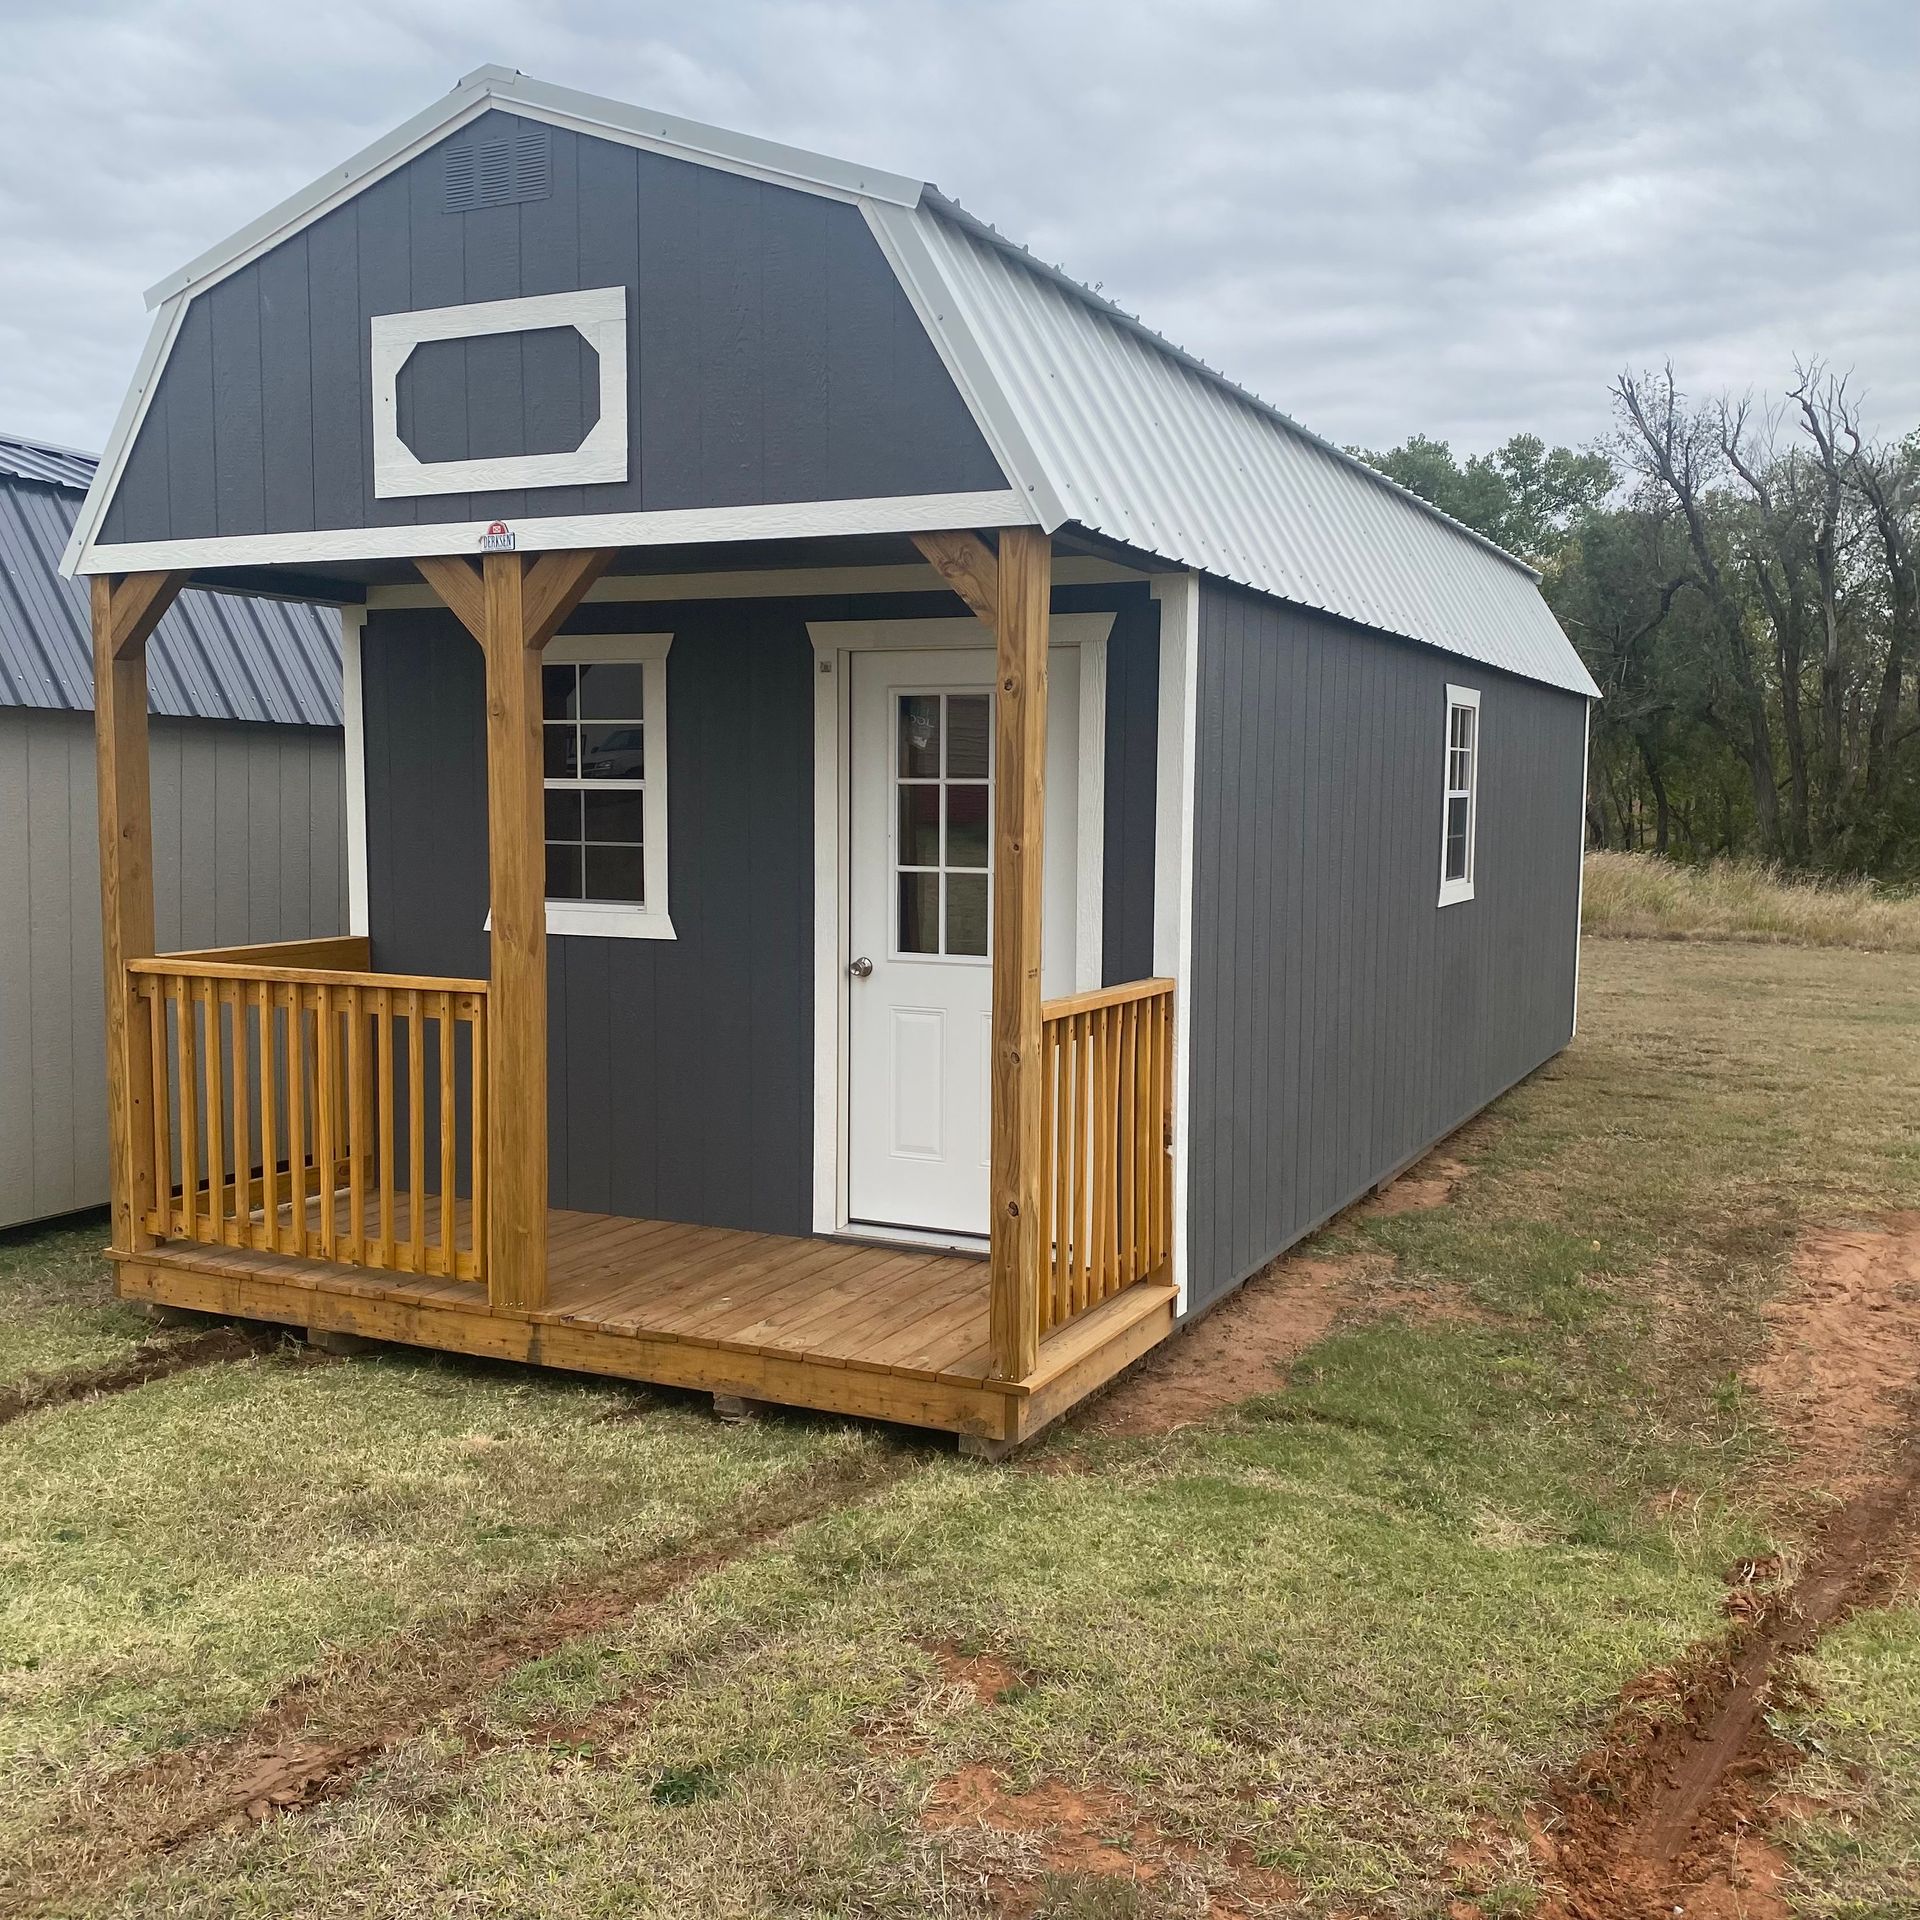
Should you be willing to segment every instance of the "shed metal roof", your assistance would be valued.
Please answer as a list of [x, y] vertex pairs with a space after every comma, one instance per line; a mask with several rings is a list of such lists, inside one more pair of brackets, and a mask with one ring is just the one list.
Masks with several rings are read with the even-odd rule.
[[1539, 593], [1537, 575], [1513, 556], [1193, 358], [1058, 269], [1045, 267], [927, 184], [539, 82], [505, 67], [481, 67], [446, 97], [151, 290], [157, 323], [65, 562], [81, 565], [186, 302], [490, 106], [859, 205], [1006, 472], [1048, 530], [1073, 522], [1158, 557], [1580, 695], [1599, 691]]
[[[338, 727], [342, 723], [338, 617], [329, 609], [254, 597], [190, 591], [180, 594], [148, 644], [150, 710], [160, 716]], [[0, 706], [86, 712], [94, 706], [89, 582], [61, 577], [59, 564], [95, 465], [90, 456], [0, 434]]]

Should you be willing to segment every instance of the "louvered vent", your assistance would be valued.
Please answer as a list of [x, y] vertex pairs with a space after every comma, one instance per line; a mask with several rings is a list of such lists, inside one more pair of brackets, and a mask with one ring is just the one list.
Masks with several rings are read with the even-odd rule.
[[544, 125], [522, 124], [510, 137], [470, 140], [445, 149], [444, 208], [449, 214], [530, 201], [551, 195], [550, 132]]

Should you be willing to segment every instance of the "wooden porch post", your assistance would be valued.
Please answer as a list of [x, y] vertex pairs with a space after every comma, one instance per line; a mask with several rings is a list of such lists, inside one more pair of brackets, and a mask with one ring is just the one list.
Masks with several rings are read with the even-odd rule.
[[91, 580], [102, 936], [107, 1062], [112, 1245], [127, 1253], [152, 1244], [143, 1219], [152, 1196], [152, 1157], [141, 1148], [152, 1136], [152, 1056], [146, 1034], [135, 1030], [126, 962], [154, 955], [155, 936], [145, 643], [187, 578], [183, 572], [96, 576]]
[[996, 729], [992, 965], [990, 1335], [996, 1373], [1004, 1379], [1023, 1379], [1037, 1365], [1042, 1215], [1042, 1034], [1041, 1001], [1043, 837], [1051, 551], [1049, 537], [1034, 527], [1003, 528], [999, 537], [996, 592]]
[[540, 667], [543, 647], [614, 557], [615, 550], [583, 550], [532, 556], [511, 552], [487, 553], [480, 573], [464, 558], [420, 558], [416, 563], [423, 576], [481, 643], [485, 659], [491, 945], [487, 1111], [486, 1273], [490, 1305], [534, 1310], [545, 1304], [547, 1291], [548, 1127], [547, 1092], [548, 1044]]

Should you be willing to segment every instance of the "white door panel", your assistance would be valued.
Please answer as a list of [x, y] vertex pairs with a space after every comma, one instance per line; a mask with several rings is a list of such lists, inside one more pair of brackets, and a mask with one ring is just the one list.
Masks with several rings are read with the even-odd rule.
[[[969, 648], [919, 652], [866, 651], [854, 656], [851, 703], [848, 1091], [848, 1211], [855, 1222], [963, 1235], [986, 1235], [989, 1203], [991, 977], [990, 948], [993, 651]], [[1072, 990], [1077, 872], [1079, 661], [1077, 648], [1050, 649], [1043, 916], [1043, 990], [1051, 996]]]

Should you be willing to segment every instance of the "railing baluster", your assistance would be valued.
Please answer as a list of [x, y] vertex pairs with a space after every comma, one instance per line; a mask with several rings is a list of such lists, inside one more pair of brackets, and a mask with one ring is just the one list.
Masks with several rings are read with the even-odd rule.
[[181, 993], [179, 1031], [181, 1063], [180, 1087], [181, 1127], [180, 1152], [184, 1238], [200, 1239], [198, 1198], [200, 1114], [198, 1023], [198, 999], [191, 982], [185, 982]]
[[277, 1243], [279, 1204], [279, 1120], [273, 989], [271, 983], [259, 982], [254, 995], [258, 1029], [261, 1129], [261, 1219], [252, 1239], [255, 1248], [271, 1251]]
[[331, 986], [320, 982], [314, 989], [315, 1061], [314, 1077], [316, 1106], [315, 1155], [318, 1242], [323, 1259], [334, 1260], [338, 1248], [337, 1195], [338, 1141], [338, 1091], [336, 1075], [337, 1033]]
[[408, 1028], [408, 1107], [407, 1114], [409, 1157], [409, 1270], [417, 1274], [425, 1271], [426, 1240], [425, 1171], [424, 1034], [422, 1028], [422, 993], [416, 988], [406, 993]]
[[287, 1251], [299, 1256], [307, 1253], [307, 1133], [304, 1016], [299, 986], [285, 987], [287, 1080], [286, 1093], [290, 1224]]
[[338, 1256], [362, 1264], [366, 1255], [365, 1186], [365, 1158], [367, 1150], [368, 1065], [366, 1056], [367, 1020], [360, 985], [352, 984], [346, 988], [347, 1045], [346, 1050], [347, 1099], [348, 1218], [347, 1245]]
[[390, 989], [381, 986], [375, 990], [378, 1037], [375, 1068], [379, 1142], [379, 1238], [374, 1265], [391, 1269], [398, 1264], [395, 1228], [395, 1182], [393, 1124], [395, 1089], [392, 998]]
[[456, 1240], [457, 1156], [455, 1097], [455, 1029], [452, 993], [442, 990], [435, 998], [438, 1031], [440, 1184], [438, 1272], [452, 1277], [455, 1269]]
[[215, 981], [201, 982], [200, 997], [205, 1014], [203, 1069], [205, 1077], [206, 1161], [208, 1204], [206, 1239], [216, 1244], [223, 1238], [224, 1194], [224, 1121], [225, 1095], [222, 1070], [223, 1054], [220, 1013]]
[[470, 1067], [470, 1144], [471, 1162], [469, 1216], [471, 1277], [482, 1282], [485, 1278], [486, 1220], [488, 1162], [486, 1144], [487, 1111], [486, 1106], [487, 1072], [487, 997], [476, 995], [473, 1000]]
[[156, 978], [141, 982], [142, 1000], [148, 1010], [150, 1063], [152, 1086], [150, 1146], [156, 1222], [155, 1233], [160, 1240], [173, 1237], [174, 1223], [171, 1193], [171, 1138], [173, 1085], [168, 1027], [168, 1004], [165, 979]]

